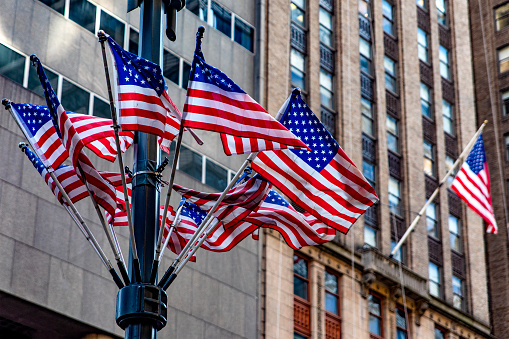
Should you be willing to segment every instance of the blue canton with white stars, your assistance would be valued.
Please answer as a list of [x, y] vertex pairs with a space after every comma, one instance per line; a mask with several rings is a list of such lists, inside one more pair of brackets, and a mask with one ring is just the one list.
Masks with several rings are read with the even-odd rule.
[[44, 93], [48, 107], [51, 119], [52, 118], [55, 129], [59, 137], [62, 138], [58, 124], [58, 118], [57, 109], [60, 105], [58, 98], [53, 89], [45, 73], [41, 63], [37, 58], [37, 71]]
[[477, 175], [484, 169], [484, 165], [486, 161], [486, 157], [484, 148], [483, 139], [482, 135], [480, 135], [468, 156], [466, 162], [469, 166], [471, 171]]
[[209, 84], [216, 86], [225, 91], [232, 92], [241, 93], [245, 94], [245, 92], [226, 75], [220, 70], [209, 65], [199, 56], [195, 53], [194, 59], [193, 63], [194, 71], [190, 76], [190, 81], [197, 81]]
[[144, 88], [151, 88], [155, 90], [160, 97], [166, 88], [167, 89], [160, 66], [150, 61], [124, 50], [110, 37], [108, 37], [108, 42], [110, 45], [112, 53], [115, 58], [117, 66], [119, 85], [132, 85]]
[[278, 193], [275, 190], [271, 189], [268, 194], [266, 198], [265, 197], [265, 202], [278, 205], [280, 206], [287, 207], [289, 206], [289, 203]]
[[[24, 151], [31, 162], [41, 175], [42, 176], [45, 169], [46, 169], [44, 165], [40, 160], [30, 149], [26, 148]], [[61, 165], [57, 168], [59, 169], [69, 166], [67, 165]]]
[[313, 152], [300, 149], [291, 149], [291, 151], [315, 170], [320, 171], [327, 166], [337, 153], [339, 149], [339, 145], [308, 106], [307, 106], [299, 95], [292, 94], [287, 110], [279, 122], [283, 125], [307, 145]]
[[199, 208], [198, 206], [192, 203], [186, 202], [185, 202], [180, 215], [191, 219], [199, 226], [205, 217], [206, 217], [207, 213]]
[[45, 106], [26, 104], [25, 103], [19, 104], [11, 103], [12, 107], [14, 108], [25, 127], [25, 130], [33, 137], [35, 136], [41, 127], [51, 120], [51, 116], [48, 108]]

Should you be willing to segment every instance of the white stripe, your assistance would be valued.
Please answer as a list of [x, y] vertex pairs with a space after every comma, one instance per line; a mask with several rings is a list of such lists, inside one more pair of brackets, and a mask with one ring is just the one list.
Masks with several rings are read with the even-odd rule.
[[[243, 101], [253, 103], [260, 105], [246, 93], [231, 92], [223, 90], [217, 86], [210, 84], [198, 81], [189, 81], [188, 88], [219, 94], [230, 98], [237, 101]], [[259, 106], [263, 109], [261, 105]]]

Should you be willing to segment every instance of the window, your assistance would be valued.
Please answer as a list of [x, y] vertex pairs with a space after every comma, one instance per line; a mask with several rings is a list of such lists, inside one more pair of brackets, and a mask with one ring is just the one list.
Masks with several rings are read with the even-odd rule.
[[372, 247], [378, 247], [378, 234], [377, 230], [368, 225], [364, 225], [364, 244], [369, 246]]
[[424, 140], [423, 142], [424, 164], [424, 173], [432, 177], [436, 176], [435, 175], [435, 165], [434, 152], [435, 154], [434, 146], [433, 144], [429, 142]]
[[374, 121], [373, 117], [374, 113], [374, 107], [373, 103], [366, 99], [362, 97], [361, 98], [361, 102], [362, 124], [362, 132], [370, 136], [374, 136]]
[[503, 73], [509, 71], [509, 45], [498, 50], [499, 69], [500, 73]]
[[238, 43], [247, 49], [252, 52], [254, 51], [254, 29], [249, 25], [244, 22], [237, 17], [235, 17], [235, 28], [234, 41]]
[[8, 78], [21, 85], [23, 85], [24, 74], [25, 64], [26, 58], [22, 55], [1, 44], [0, 45], [0, 73]]
[[129, 39], [129, 44], [128, 48], [129, 52], [134, 54], [138, 54], [139, 42], [139, 33], [135, 30], [132, 28], [130, 28]]
[[360, 61], [360, 67], [361, 71], [371, 76], [373, 71], [372, 66], [371, 44], [362, 38], [361, 37], [359, 41]]
[[503, 5], [496, 8], [495, 9], [495, 13], [496, 29], [497, 31], [509, 25], [509, 3], [507, 3]]
[[43, 3], [55, 10], [59, 13], [63, 15], [64, 15], [65, 5], [66, 0], [39, 0]]
[[375, 187], [375, 165], [365, 160], [363, 160], [363, 174], [369, 183], [372, 187]]
[[446, 332], [443, 330], [439, 328], [435, 327], [434, 332], [435, 336], [434, 339], [445, 339], [446, 337]]
[[[448, 155], [446, 155], [445, 162], [445, 167], [447, 172], [452, 168], [455, 162], [455, 159]], [[458, 168], [457, 168], [452, 172], [451, 176], [448, 177], [447, 180], [448, 183], [451, 184], [458, 170]]]
[[[398, 250], [392, 258], [400, 262], [404, 262], [402, 261], [403, 255], [403, 249], [405, 245], [402, 245]], [[391, 239], [391, 254], [392, 252], [396, 246], [398, 242]]]
[[207, 159], [206, 164], [205, 183], [219, 191], [223, 191], [226, 187], [228, 183], [228, 170], [219, 165]]
[[444, 47], [440, 44], [439, 48], [440, 72], [441, 76], [446, 79], [450, 80], [450, 67], [449, 50]]
[[107, 13], [101, 9], [100, 25], [99, 30], [103, 30], [113, 38], [119, 45], [123, 47], [124, 42], [125, 28], [125, 24], [120, 21]]
[[319, 9], [319, 17], [320, 31], [319, 36], [321, 42], [328, 46], [332, 46], [333, 44], [332, 29], [333, 31], [333, 18], [332, 13], [328, 11], [321, 6]]
[[294, 339], [307, 339], [307, 337], [302, 335], [298, 333], [294, 333]]
[[300, 89], [305, 90], [305, 58], [303, 54], [296, 50], [297, 49], [291, 48], [291, 56], [290, 60], [291, 66], [291, 78], [292, 86], [302, 88]]
[[404, 339], [408, 338], [408, 331], [404, 308], [398, 307], [396, 309], [396, 339]]
[[463, 280], [453, 275], [452, 279], [453, 295], [453, 306], [458, 309], [463, 310], [464, 310], [465, 306], [464, 297], [464, 287]]
[[504, 116], [509, 115], [509, 90], [505, 90], [507, 91], [503, 91], [501, 95], [502, 101], [502, 111]]
[[389, 201], [389, 207], [391, 212], [397, 214], [397, 215], [401, 215], [401, 200], [400, 185], [400, 181], [392, 177], [389, 177], [388, 185]]
[[428, 206], [426, 210], [426, 218], [427, 230], [427, 234], [432, 237], [438, 239], [440, 238], [438, 223], [438, 214], [437, 212], [438, 208], [436, 204], [432, 202], [428, 205]]
[[509, 161], [509, 134], [504, 134], [505, 150], [505, 157], [506, 161]]
[[397, 78], [396, 69], [396, 62], [390, 58], [386, 56], [384, 57], [385, 79], [385, 88], [395, 93], [397, 93], [397, 87], [396, 76]]
[[383, 0], [382, 2], [383, 18], [383, 30], [387, 33], [391, 35], [395, 36], [394, 21], [394, 17], [393, 15], [394, 9], [393, 5], [388, 2], [387, 0]]
[[320, 76], [319, 78], [320, 82], [320, 86], [321, 104], [329, 109], [333, 110], [333, 78], [332, 74], [320, 68]]
[[232, 16], [231, 12], [228, 11], [212, 0], [211, 4], [211, 8], [212, 26], [227, 36], [231, 38], [231, 32]]
[[416, 0], [416, 2], [417, 6], [421, 7], [423, 9], [427, 9], [427, 5], [428, 6], [427, 0]]
[[455, 252], [461, 253], [462, 251], [461, 236], [461, 230], [460, 223], [458, 218], [452, 215], [449, 215], [449, 222], [448, 220], [449, 227], [450, 241], [451, 249], [457, 251]]
[[103, 100], [96, 96], [94, 96], [93, 107], [93, 115], [104, 118], [109, 119], [111, 119], [111, 112], [109, 103]]
[[430, 262], [428, 267], [429, 269], [429, 293], [433, 296], [439, 298], [441, 297], [441, 275], [440, 268], [435, 264]]
[[[96, 9], [96, 6], [86, 0], [70, 0], [69, 9], [69, 18], [86, 29], [95, 34]], [[120, 40], [123, 41], [123, 38]]]
[[179, 162], [179, 170], [193, 177], [201, 182], [202, 180], [202, 168], [203, 156], [182, 145], [180, 153]]
[[445, 132], [449, 133], [450, 135], [454, 135], [454, 118], [453, 109], [451, 104], [445, 100], [442, 100], [443, 123], [443, 127]]
[[290, 5], [291, 9], [291, 15], [292, 21], [298, 24], [304, 28], [305, 28], [306, 24], [305, 12], [306, 0], [292, 0]]
[[179, 83], [179, 68], [180, 62], [179, 58], [165, 49], [163, 55], [163, 75], [169, 80], [178, 85]]
[[202, 21], [207, 21], [207, 0], [187, 0], [186, 3], [186, 8], [199, 17]]
[[388, 114], [386, 118], [387, 140], [387, 145], [388, 149], [394, 152], [399, 153], [399, 135], [398, 120], [389, 115]]
[[[44, 98], [44, 91], [43, 89], [35, 67], [31, 67], [29, 68], [27, 88], [33, 91], [40, 96]], [[58, 74], [55, 73], [49, 70], [44, 67], [44, 71], [52, 87], [57, 94], [58, 91]]]
[[325, 307], [326, 311], [339, 316], [339, 295], [338, 280], [338, 276], [325, 270]]
[[433, 119], [432, 113], [431, 94], [431, 88], [423, 83], [421, 81], [420, 86], [420, 93], [421, 109], [421, 113], [425, 116], [431, 119]]
[[191, 65], [185, 61], [183, 61], [183, 68], [182, 87], [185, 89], [187, 89], [191, 70]]
[[304, 258], [294, 255], [294, 295], [295, 295], [305, 300], [308, 300], [308, 286], [309, 282], [308, 273], [308, 262]]
[[443, 25], [447, 25], [447, 5], [446, 0], [436, 0], [437, 13], [438, 23], [442, 24]]
[[371, 17], [371, 9], [370, 0], [359, 0], [358, 5], [358, 10], [360, 15], [370, 19]]
[[90, 93], [66, 80], [67, 79], [63, 79], [62, 85], [62, 89], [61, 100], [62, 105], [67, 111], [85, 114], [89, 114]]
[[429, 59], [428, 40], [428, 35], [425, 31], [420, 28], [418, 28], [417, 40], [418, 42], [418, 55], [419, 59], [427, 63], [429, 63]]
[[368, 297], [369, 321], [369, 330], [371, 335], [375, 335], [375, 338], [383, 338], [383, 325], [382, 310], [382, 306], [381, 299], [376, 296], [370, 293]]

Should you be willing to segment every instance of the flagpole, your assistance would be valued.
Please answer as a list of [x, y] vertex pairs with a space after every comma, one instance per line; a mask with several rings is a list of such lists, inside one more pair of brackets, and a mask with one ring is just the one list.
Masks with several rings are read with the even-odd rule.
[[[156, 259], [159, 263], [161, 261], [165, 250], [168, 244], [170, 238], [172, 234], [175, 229], [183, 208], [183, 204], [177, 209], [175, 217], [171, 225], [164, 243], [158, 257], [157, 256]], [[164, 230], [161, 230], [160, 233], [162, 234]]]
[[134, 229], [132, 219], [131, 210], [124, 169], [123, 158], [120, 145], [119, 134], [119, 129], [121, 128], [118, 124], [113, 95], [111, 87], [111, 83], [104, 44], [106, 37], [105, 32], [101, 30], [97, 33], [101, 47], [104, 67], [108, 92], [110, 108], [110, 111], [113, 123], [113, 128], [115, 136], [115, 141], [117, 149], [117, 155], [123, 189], [124, 197], [126, 205], [126, 213], [128, 221], [131, 245], [133, 249], [133, 258], [135, 273], [138, 281], [141, 281], [141, 275], [137, 251], [136, 240], [134, 234]]
[[435, 199], [438, 194], [440, 189], [447, 180], [452, 174], [458, 166], [458, 165], [463, 164], [465, 156], [469, 153], [474, 144], [488, 122], [486, 119], [474, 135], [457, 159], [453, 165], [446, 174], [432, 194], [428, 199], [402, 237], [396, 245], [391, 252], [389, 256], [391, 258], [395, 255], [406, 240], [412, 231], [414, 230], [423, 214], [425, 213], [427, 208], [430, 204]]

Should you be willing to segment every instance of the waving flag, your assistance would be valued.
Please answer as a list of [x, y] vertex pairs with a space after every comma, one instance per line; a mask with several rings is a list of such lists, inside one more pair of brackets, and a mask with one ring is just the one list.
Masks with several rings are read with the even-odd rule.
[[[229, 228], [240, 222], [241, 220], [252, 212], [257, 210], [270, 189], [270, 184], [265, 180], [259, 176], [255, 176], [242, 183], [234, 187], [230, 190], [213, 215], [220, 220], [221, 220], [225, 228]], [[222, 193], [206, 193], [193, 190], [178, 185], [174, 185], [175, 190], [190, 202], [196, 204], [202, 209], [206, 211], [210, 210], [219, 198]]]
[[[285, 127], [276, 120], [227, 76], [219, 70], [205, 63], [200, 47], [201, 43], [198, 39], [189, 81], [182, 123], [187, 127], [215, 131], [235, 137], [240, 137], [250, 139], [245, 142], [243, 140], [222, 136], [223, 146], [227, 155], [244, 153], [272, 149], [278, 149], [290, 147], [307, 149], [307, 146]], [[235, 146], [236, 140], [238, 140], [238, 146]]]
[[[127, 210], [124, 195], [123, 187], [121, 182], [117, 182], [119, 185], [115, 185], [115, 190], [117, 202], [115, 213], [113, 216], [108, 212], [105, 212], [107, 219], [110, 224], [115, 227], [120, 226], [128, 226]], [[132, 194], [132, 190], [131, 185], [129, 182], [127, 185], [129, 200], [131, 203]]]
[[16, 119], [25, 132], [29, 139], [30, 144], [32, 144], [36, 153], [42, 162], [46, 167], [57, 168], [68, 157], [68, 153], [63, 145], [55, 127], [54, 122], [47, 107], [43, 106], [26, 104], [11, 103], [12, 110]]
[[[57, 179], [73, 203], [75, 203], [88, 196], [86, 188], [80, 180], [71, 166], [65, 165], [60, 165], [54, 172]], [[61, 204], [65, 203], [62, 194], [55, 183], [44, 165], [41, 161], [29, 148], [24, 146], [23, 151], [43, 178], [53, 193]]]
[[[193, 235], [189, 236], [186, 234], [182, 234], [178, 231], [177, 227], [171, 234], [168, 243], [167, 247], [174, 253], [179, 255]], [[166, 241], [171, 225], [174, 219], [176, 214], [170, 205], [168, 211], [166, 220], [163, 231], [163, 241]], [[161, 221], [165, 205], [160, 205], [160, 213], [159, 220]], [[196, 262], [196, 256], [194, 255], [189, 261]]]
[[346, 234], [352, 224], [371, 206], [378, 201], [375, 191], [314, 114], [295, 90], [286, 111], [281, 120], [282, 124], [287, 127], [309, 146], [314, 152], [303, 150], [290, 150], [268, 151], [259, 153], [252, 164], [252, 168], [273, 184], [292, 200], [305, 210], [309, 212], [324, 223]]
[[113, 72], [114, 85], [116, 93], [116, 106], [119, 123], [123, 130], [138, 131], [154, 134], [160, 137], [159, 142], [161, 149], [168, 153], [171, 140], [179, 133], [181, 114], [166, 91], [166, 84], [160, 66], [136, 55], [128, 52], [121, 48], [109, 35], [107, 39], [109, 47], [108, 51], [116, 71]]
[[274, 229], [281, 233], [289, 246], [297, 250], [305, 246], [317, 245], [332, 241], [335, 237], [336, 233], [335, 229], [326, 225], [310, 214], [302, 214], [297, 211], [279, 194], [275, 191], [271, 189], [258, 211], [252, 213], [244, 219], [244, 223], [250, 223], [261, 227], [265, 227]]
[[488, 225], [486, 231], [488, 233], [498, 234], [498, 229], [493, 210], [490, 189], [490, 180], [482, 134], [481, 134], [474, 145], [467, 158], [463, 164], [451, 185], [451, 189], [471, 208], [486, 221]]

